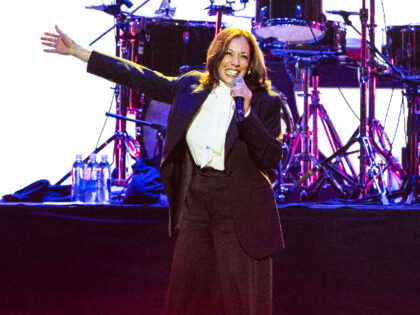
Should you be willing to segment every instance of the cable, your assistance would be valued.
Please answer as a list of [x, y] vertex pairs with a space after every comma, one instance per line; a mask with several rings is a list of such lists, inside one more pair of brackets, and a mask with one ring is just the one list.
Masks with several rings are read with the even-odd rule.
[[407, 126], [405, 110], [405, 102], [404, 93], [402, 93], [402, 100], [401, 105], [403, 109], [404, 127], [404, 136], [406, 144], [406, 147], [408, 144], [408, 139], [407, 130]]
[[[105, 120], [99, 135], [97, 142], [95, 146], [95, 148], [98, 148], [99, 143], [103, 133], [108, 120], [108, 116], [106, 116]], [[110, 88], [115, 90], [112, 96], [111, 101], [109, 108], [107, 112], [110, 112], [114, 102], [115, 97], [117, 93], [118, 87], [114, 87], [116, 88]], [[114, 158], [111, 164], [111, 166], [114, 162]]]
[[383, 127], [385, 128], [389, 111], [393, 97], [394, 92], [395, 88], [395, 85], [393, 80], [392, 91], [391, 89], [391, 94], [389, 102], [385, 116], [384, 123]]
[[382, 11], [383, 13], [384, 27], [385, 31], [387, 28], [386, 17], [384, 5], [383, 0], [381, 0]]
[[[392, 148], [397, 134], [398, 129], [400, 124], [401, 116], [402, 111], [404, 111], [404, 115], [405, 113], [404, 109], [404, 105], [403, 103], [401, 107], [400, 105], [400, 109], [397, 122], [397, 126], [396, 126], [393, 138], [391, 142], [391, 143]], [[385, 130], [385, 125], [384, 128]], [[405, 121], [405, 118], [404, 119]]]
[[[359, 117], [352, 108], [351, 106], [344, 95], [341, 89], [337, 84], [336, 86], [342, 96], [348, 107], [353, 114], [357, 119], [359, 122], [360, 120], [360, 118]], [[335, 80], [334, 81], [335, 83]]]

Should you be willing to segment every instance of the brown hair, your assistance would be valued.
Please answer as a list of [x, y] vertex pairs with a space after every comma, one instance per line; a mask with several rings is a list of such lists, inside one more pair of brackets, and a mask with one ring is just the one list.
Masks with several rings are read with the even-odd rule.
[[236, 28], [228, 28], [221, 31], [213, 40], [207, 52], [206, 73], [204, 73], [201, 79], [201, 83], [208, 89], [212, 89], [219, 84], [220, 78], [218, 71], [218, 68], [223, 58], [230, 43], [234, 38], [241, 37], [246, 39], [250, 47], [250, 59], [248, 68], [248, 72], [245, 76], [244, 79], [249, 88], [254, 91], [260, 88], [266, 89], [270, 89], [270, 82], [267, 77], [267, 71], [264, 62], [264, 58], [254, 38], [248, 31]]

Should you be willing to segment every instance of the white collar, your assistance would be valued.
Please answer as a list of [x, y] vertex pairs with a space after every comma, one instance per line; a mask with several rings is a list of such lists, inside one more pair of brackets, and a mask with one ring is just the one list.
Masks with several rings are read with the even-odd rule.
[[221, 80], [219, 80], [219, 84], [213, 89], [213, 93], [218, 97], [224, 96], [226, 95], [230, 95], [231, 89], [228, 85], [227, 85]]

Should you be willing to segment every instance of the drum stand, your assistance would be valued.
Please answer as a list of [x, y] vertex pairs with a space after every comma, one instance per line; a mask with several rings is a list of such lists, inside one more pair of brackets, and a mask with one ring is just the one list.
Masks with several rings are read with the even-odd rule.
[[[361, 36], [361, 55], [360, 78], [360, 125], [347, 144], [322, 163], [327, 162], [339, 155], [344, 154], [344, 156], [354, 153], [347, 151], [352, 145], [358, 143], [360, 147], [359, 151], [360, 169], [358, 183], [352, 183], [356, 188], [352, 195], [358, 199], [367, 200], [379, 198], [384, 205], [390, 204], [387, 197], [387, 188], [394, 188], [395, 184], [400, 185], [402, 181], [406, 176], [405, 172], [396, 159], [391, 155], [391, 144], [381, 124], [375, 117], [375, 100], [376, 78], [377, 67], [376, 65], [375, 54], [379, 54], [392, 66], [393, 66], [376, 48], [374, 44], [375, 40], [374, 0], [370, 0], [370, 18], [369, 41], [367, 38], [367, 24], [369, 16], [369, 11], [366, 6], [366, 0], [362, 0], [362, 8], [360, 11], [360, 17], [362, 28], [361, 33], [354, 27], [348, 17], [345, 20], [346, 24], [354, 28]], [[388, 179], [388, 183], [384, 180], [383, 171], [389, 174]], [[372, 194], [372, 187], [375, 189], [377, 194]], [[378, 156], [382, 157], [382, 161], [377, 161]], [[306, 173], [303, 178], [309, 177]], [[356, 196], [357, 191], [361, 192]], [[311, 169], [309, 173], [314, 172]]]
[[[398, 187], [407, 175], [398, 162], [393, 156], [391, 152], [391, 144], [381, 124], [375, 117], [375, 105], [377, 66], [375, 55], [379, 53], [375, 46], [375, 0], [370, 0], [370, 15], [366, 5], [366, 0], [362, 0], [362, 8], [360, 11], [360, 18], [362, 27], [361, 38], [362, 36], [361, 55], [361, 80], [360, 87], [361, 91], [360, 110], [360, 137], [369, 142], [369, 146], [373, 148], [373, 152], [367, 151], [363, 144], [360, 148], [360, 169], [359, 182], [361, 189], [361, 199], [369, 199], [369, 190], [373, 182], [383, 204], [389, 204], [386, 195], [391, 191], [397, 183]], [[369, 159], [374, 159], [378, 156], [381, 158], [382, 162], [377, 162], [380, 167], [381, 172], [367, 172], [367, 168], [370, 164]], [[384, 179], [382, 174], [387, 170], [389, 180], [388, 184]], [[369, 37], [369, 41], [367, 34], [367, 26], [368, 18], [370, 18]], [[381, 54], [386, 61], [388, 60]]]
[[214, 5], [215, 0], [210, 0], [210, 4], [211, 3], [209, 7], [205, 8], [205, 10], [209, 10], [208, 15], [212, 16], [216, 15], [217, 16], [215, 32], [215, 37], [222, 29], [222, 20], [223, 14], [229, 15], [233, 15], [234, 11], [232, 7], [232, 3], [236, 2], [234, 1], [226, 1], [227, 5]]
[[[119, 186], [124, 186], [127, 182], [127, 175], [126, 156], [131, 153], [127, 148], [132, 146], [134, 151], [138, 143], [127, 134], [125, 120], [118, 119], [116, 123], [115, 134], [110, 138], [114, 143], [114, 158], [118, 175], [116, 181], [112, 183]], [[116, 48], [116, 56], [120, 57], [123, 52], [123, 58], [128, 59], [122, 50], [124, 49], [124, 44], [121, 40], [121, 25], [126, 21], [127, 17], [132, 15], [151, 0], [146, 0], [137, 7], [130, 13], [126, 14], [121, 11], [122, 5], [126, 5], [130, 9], [133, 4], [127, 0], [115, 0], [115, 4], [109, 5], [95, 6], [85, 7], [88, 9], [95, 9], [103, 11], [115, 17], [115, 24], [88, 45], [91, 46], [108, 33], [115, 28]], [[130, 89], [118, 85], [115, 91], [117, 102], [116, 114], [123, 116], [127, 115], [129, 109], [130, 99], [132, 97]], [[108, 144], [109, 140], [104, 143]]]
[[420, 90], [420, 77], [416, 82], [412, 81], [406, 85], [406, 95], [408, 102], [408, 112], [407, 131], [408, 137], [407, 148], [408, 174], [406, 182], [403, 189], [404, 195], [404, 200], [406, 204], [410, 204], [418, 198], [420, 191], [419, 183], [420, 179], [419, 172], [420, 172], [419, 165], [419, 140], [417, 136], [417, 130], [419, 127], [417, 120], [418, 105], [416, 101], [420, 98], [419, 88]]
[[[343, 146], [339, 136], [323, 105], [320, 102], [318, 86], [319, 76], [318, 60], [314, 60], [310, 59], [299, 63], [303, 66], [304, 98], [303, 114], [301, 118], [300, 130], [295, 134], [296, 138], [294, 142], [291, 151], [292, 157], [285, 167], [281, 167], [280, 183], [284, 183], [282, 179], [284, 175], [289, 172], [292, 167], [298, 163], [301, 165], [301, 177], [289, 191], [293, 191], [298, 188], [301, 190], [300, 195], [300, 200], [312, 200], [317, 198], [318, 193], [325, 181], [327, 181], [341, 194], [348, 192], [343, 186], [353, 182], [356, 175], [352, 165], [348, 157], [338, 158], [335, 156], [334, 164], [327, 165], [319, 160], [318, 135], [318, 120], [320, 120], [333, 152], [339, 151]], [[309, 94], [309, 80], [312, 79], [312, 91], [310, 96]], [[278, 196], [283, 196], [284, 187], [279, 187], [280, 192]], [[299, 143], [301, 146], [301, 153], [297, 152]], [[310, 121], [312, 121], [312, 131], [309, 127]], [[334, 177], [338, 175], [340, 179], [339, 181]], [[311, 97], [311, 103], [309, 103], [309, 96]]]
[[[100, 152], [112, 142], [117, 143], [122, 143], [124, 146], [124, 151], [129, 152], [130, 156], [134, 159], [138, 156], [140, 148], [137, 141], [132, 137], [125, 132], [116, 132], [108, 139], [95, 149], [92, 153], [96, 154]], [[59, 180], [55, 185], [61, 185], [65, 180], [71, 176], [71, 170]], [[119, 177], [117, 177], [117, 182], [113, 182], [111, 183], [120, 186], [126, 185], [127, 181], [119, 182]], [[90, 155], [83, 160], [85, 164], [88, 162]]]

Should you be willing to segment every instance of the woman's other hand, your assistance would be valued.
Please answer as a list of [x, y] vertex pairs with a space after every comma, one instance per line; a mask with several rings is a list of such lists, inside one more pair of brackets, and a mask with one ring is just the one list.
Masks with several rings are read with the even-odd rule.
[[48, 32], [45, 32], [43, 37], [41, 37], [42, 43], [44, 46], [49, 47], [44, 49], [44, 52], [50, 53], [54, 53], [64, 55], [70, 55], [78, 58], [84, 61], [88, 61], [91, 52], [79, 45], [67, 35], [61, 31], [61, 29], [56, 25], [55, 27], [57, 34], [52, 33]]

